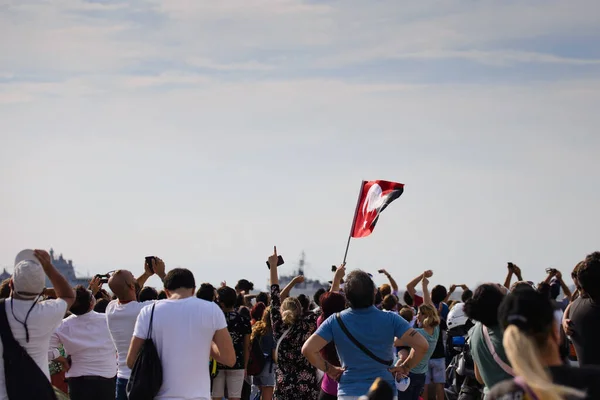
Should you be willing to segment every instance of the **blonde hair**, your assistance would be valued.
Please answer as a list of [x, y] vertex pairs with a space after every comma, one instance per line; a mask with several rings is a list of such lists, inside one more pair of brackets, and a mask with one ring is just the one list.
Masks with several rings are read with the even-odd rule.
[[[564, 386], [554, 384], [550, 374], [546, 368], [542, 365], [541, 360], [540, 341], [520, 331], [518, 327], [514, 325], [509, 325], [504, 332], [503, 341], [503, 345], [509, 361], [517, 376], [521, 377], [536, 395], [540, 398], [546, 400], [562, 400], [567, 396], [585, 397], [585, 393], [579, 390]], [[544, 342], [548, 334], [544, 334]]]
[[419, 313], [424, 316], [423, 325], [425, 327], [434, 327], [439, 326], [441, 321], [437, 311], [435, 308], [427, 304], [424, 304], [419, 307]]
[[261, 320], [256, 322], [252, 328], [251, 341], [252, 341], [256, 338], [264, 336], [272, 332], [271, 317], [271, 307], [267, 307], [264, 311]]
[[302, 307], [300, 303], [297, 299], [292, 297], [287, 297], [284, 301], [281, 307], [282, 315], [282, 320], [284, 324], [289, 326], [294, 325], [301, 315], [302, 311]]

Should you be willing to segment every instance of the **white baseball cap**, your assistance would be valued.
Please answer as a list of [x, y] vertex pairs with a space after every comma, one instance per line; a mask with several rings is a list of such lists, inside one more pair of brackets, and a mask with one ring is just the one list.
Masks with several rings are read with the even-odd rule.
[[396, 380], [396, 387], [398, 391], [403, 392], [407, 390], [410, 385], [410, 377], [406, 376]]
[[40, 262], [34, 255], [34, 251], [29, 248], [18, 253], [15, 260], [14, 272], [12, 276], [13, 282], [13, 290], [22, 297], [35, 299], [45, 288], [45, 274]]

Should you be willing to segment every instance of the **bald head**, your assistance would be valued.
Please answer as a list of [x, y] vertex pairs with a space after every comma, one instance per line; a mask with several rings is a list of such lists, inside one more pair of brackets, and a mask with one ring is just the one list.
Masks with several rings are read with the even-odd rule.
[[121, 301], [131, 301], [136, 299], [136, 295], [135, 288], [136, 279], [130, 271], [124, 270], [116, 270], [112, 275], [109, 280], [108, 284], [110, 289], [117, 297]]

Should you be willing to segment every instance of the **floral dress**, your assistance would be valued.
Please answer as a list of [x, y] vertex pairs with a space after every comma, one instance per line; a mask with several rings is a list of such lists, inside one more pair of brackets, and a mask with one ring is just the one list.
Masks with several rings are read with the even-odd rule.
[[316, 314], [310, 313], [304, 316], [290, 328], [283, 324], [280, 308], [281, 302], [279, 285], [271, 285], [271, 315], [274, 339], [277, 343], [285, 331], [290, 330], [280, 344], [277, 354], [276, 383], [274, 394], [274, 400], [312, 400], [318, 398], [320, 389], [316, 370], [301, 353], [302, 346], [316, 330]]

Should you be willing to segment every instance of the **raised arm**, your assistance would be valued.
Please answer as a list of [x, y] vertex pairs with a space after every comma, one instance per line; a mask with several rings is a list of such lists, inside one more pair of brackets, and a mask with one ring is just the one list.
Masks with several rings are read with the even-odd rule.
[[421, 274], [415, 278], [410, 282], [407, 285], [407, 291], [413, 299], [416, 294], [416, 287], [423, 278], [425, 274]]
[[571, 301], [572, 297], [572, 293], [570, 289], [566, 284], [562, 278], [562, 274], [560, 271], [556, 271], [555, 277], [558, 279], [565, 297], [566, 298], [570, 301]]
[[34, 253], [35, 257], [39, 260], [46, 275], [49, 279], [53, 286], [55, 291], [56, 297], [65, 301], [67, 305], [67, 311], [72, 306], [75, 300], [75, 293], [69, 283], [55, 267], [51, 263], [50, 255], [44, 250], [35, 250]]
[[280, 337], [284, 331], [282, 318], [280, 310], [281, 303], [277, 266], [278, 256], [276, 247], [274, 247], [274, 253], [268, 259], [270, 270], [271, 292], [271, 300], [270, 304], [271, 308], [271, 320], [273, 332], [276, 339]]
[[385, 269], [382, 269], [377, 272], [384, 274], [387, 278], [389, 281], [393, 291], [397, 293], [398, 291], [398, 286], [396, 282], [393, 278]]
[[330, 287], [330, 292], [339, 292], [341, 283], [342, 280], [345, 275], [345, 263], [344, 263], [339, 267], [338, 267], [334, 274], [334, 275], [331, 288]]
[[429, 282], [428, 278], [424, 277], [422, 281], [423, 297], [423, 303], [431, 306], [435, 308], [435, 307], [432, 301], [430, 293], [428, 288]]
[[290, 291], [292, 290], [294, 286], [300, 283], [303, 283], [305, 278], [301, 275], [297, 275], [299, 276], [294, 277], [286, 287], [280, 292], [281, 301], [285, 300], [289, 295]]
[[452, 294], [453, 294], [457, 287], [457, 285], [453, 285], [455, 284], [451, 285], [447, 294], [447, 295], [443, 301], [444, 303], [448, 303], [449, 300]]

